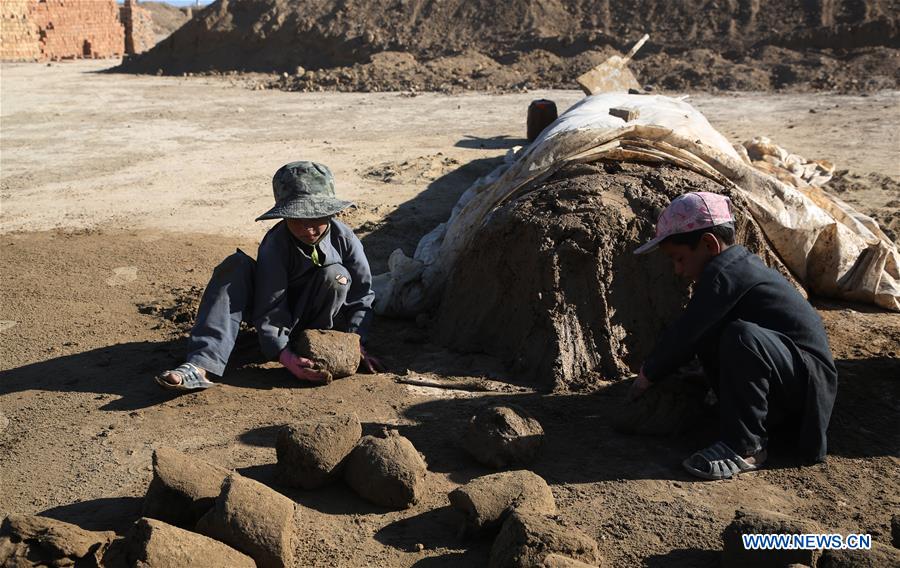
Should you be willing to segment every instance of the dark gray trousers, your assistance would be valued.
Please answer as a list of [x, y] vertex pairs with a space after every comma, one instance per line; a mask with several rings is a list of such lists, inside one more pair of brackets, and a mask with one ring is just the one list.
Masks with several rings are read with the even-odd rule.
[[[196, 320], [190, 334], [187, 361], [219, 376], [223, 374], [237, 338], [242, 320], [250, 324], [253, 311], [254, 282], [256, 266], [255, 260], [239, 250], [216, 267], [201, 299]], [[287, 290], [288, 299], [292, 309], [292, 328], [299, 326], [303, 329], [333, 329], [344, 305], [350, 285], [337, 285], [337, 276], [342, 275], [350, 282], [350, 274], [343, 265], [335, 264], [313, 270], [309, 276]]]
[[719, 399], [721, 440], [741, 456], [751, 455], [767, 447], [770, 429], [795, 420], [799, 423], [806, 397], [808, 371], [799, 350], [790, 338], [782, 334], [742, 320], [734, 320], [722, 329], [717, 348], [701, 356], [708, 377]]

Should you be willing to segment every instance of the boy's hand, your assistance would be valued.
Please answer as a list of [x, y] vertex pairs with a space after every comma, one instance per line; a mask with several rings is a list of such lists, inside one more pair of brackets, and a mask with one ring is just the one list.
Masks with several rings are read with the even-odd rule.
[[279, 362], [297, 378], [315, 384], [327, 384], [328, 380], [328, 376], [324, 373], [311, 369], [314, 365], [313, 361], [299, 356], [290, 351], [289, 348], [284, 348], [279, 355]]
[[365, 372], [372, 374], [384, 371], [384, 366], [378, 359], [368, 354], [363, 346], [360, 344], [361, 366]]
[[648, 380], [641, 368], [639, 375], [634, 379], [630, 388], [628, 396], [629, 400], [633, 401], [639, 398], [654, 384]]

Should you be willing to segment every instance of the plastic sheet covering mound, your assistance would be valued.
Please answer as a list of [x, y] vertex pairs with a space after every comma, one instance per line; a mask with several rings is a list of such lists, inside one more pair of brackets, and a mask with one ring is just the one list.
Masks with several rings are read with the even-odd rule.
[[[511, 152], [501, 166], [472, 184], [454, 206], [450, 218], [422, 238], [412, 258], [395, 249], [389, 260], [389, 272], [375, 277], [377, 313], [410, 317], [436, 306], [450, 271], [495, 208], [530, 192], [566, 164], [608, 160], [667, 163], [695, 171], [737, 191], [746, 198], [750, 211], [779, 256], [800, 283], [814, 295], [876, 304], [889, 310], [900, 311], [900, 253], [874, 221], [812, 183], [828, 181], [830, 163], [805, 161], [761, 139], [733, 147], [696, 109], [682, 100], [665, 96], [606, 93], [584, 98], [558, 118], [536, 141], [516, 154]], [[609, 114], [609, 109], [625, 107], [638, 112], [630, 122]]]

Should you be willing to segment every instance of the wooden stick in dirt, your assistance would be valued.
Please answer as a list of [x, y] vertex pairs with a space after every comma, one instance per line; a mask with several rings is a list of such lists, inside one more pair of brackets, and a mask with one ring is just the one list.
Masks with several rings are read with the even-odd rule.
[[511, 391], [522, 392], [529, 390], [522, 387], [512, 385], [505, 383], [483, 379], [469, 379], [457, 381], [445, 380], [430, 378], [414, 375], [408, 375], [394, 378], [397, 383], [417, 386], [477, 392], [507, 392]]

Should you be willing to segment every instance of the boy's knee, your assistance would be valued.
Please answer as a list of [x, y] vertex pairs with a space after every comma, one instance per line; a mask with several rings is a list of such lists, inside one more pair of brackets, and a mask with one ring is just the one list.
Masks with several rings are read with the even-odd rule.
[[342, 264], [334, 264], [322, 268], [322, 277], [325, 285], [336, 293], [346, 295], [352, 282], [351, 277], [347, 269]]
[[239, 250], [228, 256], [216, 267], [215, 272], [222, 276], [245, 277], [252, 277], [255, 267], [256, 261], [246, 254]]
[[735, 320], [725, 325], [721, 331], [720, 340], [720, 349], [732, 349], [737, 347], [750, 345], [753, 341], [759, 329], [756, 324], [746, 322], [742, 320]]

